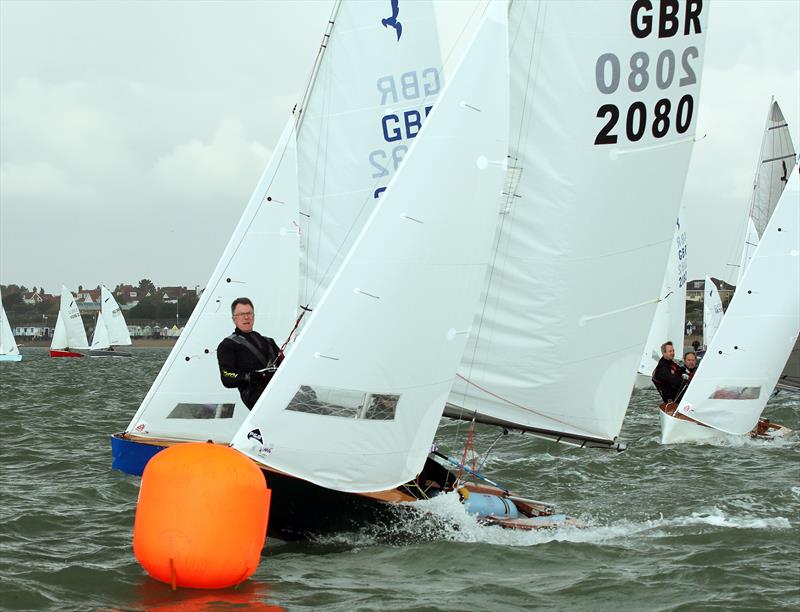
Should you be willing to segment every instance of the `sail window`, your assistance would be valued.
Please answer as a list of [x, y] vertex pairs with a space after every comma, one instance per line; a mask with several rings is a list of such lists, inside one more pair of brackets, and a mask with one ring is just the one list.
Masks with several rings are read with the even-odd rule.
[[208, 403], [178, 403], [168, 415], [167, 419], [228, 419], [233, 417], [234, 408], [235, 404], [231, 403], [220, 404]]
[[709, 399], [738, 400], [752, 400], [759, 399], [761, 387], [718, 387], [710, 394]]
[[362, 391], [323, 387], [311, 387], [303, 384], [298, 390], [286, 409], [293, 411], [322, 415], [356, 419], [377, 420], [394, 420], [396, 408], [400, 395], [374, 393]]

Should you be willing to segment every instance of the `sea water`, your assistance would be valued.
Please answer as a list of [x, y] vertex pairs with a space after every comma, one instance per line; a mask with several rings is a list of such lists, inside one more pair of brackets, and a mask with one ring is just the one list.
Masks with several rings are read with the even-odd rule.
[[[238, 588], [212, 592], [170, 589], [148, 577], [134, 558], [131, 545], [139, 479], [110, 469], [109, 433], [124, 430], [169, 352], [165, 349], [134, 349], [131, 359], [51, 359], [45, 349], [22, 349], [24, 362], [0, 364], [0, 525], [0, 608], [11, 610], [198, 610], [235, 608], [273, 610], [740, 610], [800, 609], [800, 435], [772, 442], [735, 438], [714, 444], [659, 445], [658, 397], [653, 390], [634, 393], [621, 435], [629, 449], [624, 452], [571, 448], [488, 427], [478, 427], [474, 447], [482, 454], [497, 440], [481, 468], [482, 473], [528, 497], [552, 503], [560, 511], [583, 520], [588, 527], [526, 532], [483, 526], [467, 515], [453, 494], [420, 503], [412, 516], [404, 513], [397, 523], [292, 544], [269, 539], [256, 574]], [[783, 392], [769, 402], [765, 415], [794, 429], [800, 429], [800, 398]], [[436, 443], [460, 458], [468, 424], [444, 421]]]

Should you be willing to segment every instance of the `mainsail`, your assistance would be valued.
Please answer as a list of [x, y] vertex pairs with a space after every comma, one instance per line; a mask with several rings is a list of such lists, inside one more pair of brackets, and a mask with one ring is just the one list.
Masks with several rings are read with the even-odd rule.
[[298, 141], [298, 176], [300, 193], [301, 253], [301, 303], [314, 305], [318, 301], [414, 140], [432, 107], [442, 85], [437, 29], [432, 2], [399, 2], [395, 26], [384, 23], [392, 10], [389, 2], [346, 1], [338, 4], [310, 87], [299, 108]]
[[68, 347], [72, 349], [88, 348], [88, 342], [79, 309], [71, 292], [63, 285], [60, 300], [60, 307], [54, 335], [51, 344], [51, 349], [56, 350], [64, 349]]
[[670, 252], [659, 300], [638, 371], [642, 374], [650, 378], [661, 356], [660, 346], [667, 341], [671, 341], [675, 349], [675, 354], [679, 357], [683, 355], [683, 346], [685, 323], [686, 282], [688, 265], [686, 232], [682, 223], [684, 217], [682, 205], [676, 224], [673, 247]]
[[2, 298], [0, 295], [0, 356], [8, 355], [9, 356], [19, 356], [19, 351], [2, 303]]
[[750, 264], [727, 310], [726, 314], [679, 407], [678, 411], [702, 423], [731, 434], [745, 434], [753, 429], [778, 380], [781, 369], [787, 361], [800, 333], [800, 205], [800, 174], [794, 171], [766, 227]]
[[113, 346], [123, 346], [132, 344], [128, 328], [121, 310], [113, 295], [105, 286], [101, 286], [101, 311], [103, 316], [103, 320], [107, 328], [109, 344]]
[[322, 486], [349, 492], [388, 490], [417, 476], [425, 461], [465, 343], [486, 271], [497, 213], [496, 198], [502, 186], [508, 142], [508, 70], [506, 8], [503, 2], [489, 6], [482, 25], [453, 80], [446, 87], [401, 168], [391, 181], [294, 346], [234, 440], [234, 447], [261, 463]]
[[514, 2], [511, 7], [511, 143], [495, 248], [482, 303], [478, 310], [446, 414], [504, 424], [542, 434], [611, 444], [619, 433], [661, 289], [695, 134], [708, 8], [702, 3], [689, 3], [681, 20], [658, 24], [651, 3], [593, 3], [562, 1]]
[[711, 278], [706, 276], [704, 283], [703, 322], [703, 341], [706, 346], [710, 345], [720, 325], [724, 315], [723, 307], [720, 295], [717, 286]]
[[754, 185], [749, 216], [753, 222], [758, 235], [762, 236], [795, 165], [796, 156], [788, 126], [778, 103], [773, 99], [770, 104]]

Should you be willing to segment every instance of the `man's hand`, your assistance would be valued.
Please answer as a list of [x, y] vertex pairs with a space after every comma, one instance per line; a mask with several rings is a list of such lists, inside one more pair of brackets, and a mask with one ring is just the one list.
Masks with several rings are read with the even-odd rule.
[[688, 380], [689, 378], [689, 377], [688, 373], [683, 373], [682, 375], [682, 379], [684, 380]]

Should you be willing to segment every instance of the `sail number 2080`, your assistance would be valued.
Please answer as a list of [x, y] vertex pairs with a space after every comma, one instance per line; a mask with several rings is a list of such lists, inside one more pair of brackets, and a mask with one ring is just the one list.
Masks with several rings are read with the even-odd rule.
[[[683, 51], [680, 60], [680, 69], [674, 51], [667, 49], [662, 51], [652, 65], [648, 54], [640, 51], [633, 54], [629, 61], [630, 70], [626, 80], [630, 92], [643, 92], [651, 83], [661, 90], [668, 90], [677, 81], [678, 88], [693, 85], [698, 81], [691, 62], [699, 56], [698, 48], [691, 46]], [[635, 101], [625, 111], [625, 136], [629, 142], [638, 142], [649, 129], [654, 138], [664, 138], [672, 129], [679, 134], [685, 133], [691, 124], [694, 111], [694, 98], [687, 93], [674, 104], [670, 98], [659, 99], [650, 110], [643, 101]], [[611, 94], [617, 91], [621, 81], [621, 72], [619, 58], [610, 52], [598, 57], [595, 68], [596, 85], [601, 94]], [[617, 144], [618, 138], [615, 130], [622, 114], [620, 108], [614, 104], [604, 104], [599, 107], [596, 116], [606, 121], [597, 133], [594, 145]]]

